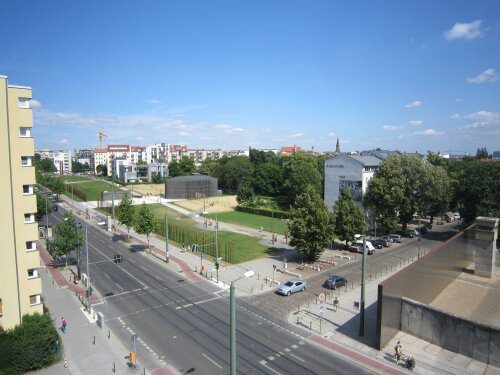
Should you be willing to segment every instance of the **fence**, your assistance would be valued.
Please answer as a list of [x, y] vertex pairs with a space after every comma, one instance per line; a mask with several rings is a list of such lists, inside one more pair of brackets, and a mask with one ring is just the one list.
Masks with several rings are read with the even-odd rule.
[[66, 187], [66, 191], [86, 202], [87, 200], [87, 193], [81, 190], [73, 184], [67, 184]]

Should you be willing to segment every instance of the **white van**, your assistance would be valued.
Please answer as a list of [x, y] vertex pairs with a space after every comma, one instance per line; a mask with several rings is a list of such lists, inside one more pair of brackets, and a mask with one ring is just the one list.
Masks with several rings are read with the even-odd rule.
[[[370, 241], [366, 241], [366, 246], [367, 254], [372, 254], [375, 252], [375, 248], [371, 242]], [[358, 252], [363, 253], [363, 240], [356, 240], [354, 244], [357, 248], [358, 246]]]

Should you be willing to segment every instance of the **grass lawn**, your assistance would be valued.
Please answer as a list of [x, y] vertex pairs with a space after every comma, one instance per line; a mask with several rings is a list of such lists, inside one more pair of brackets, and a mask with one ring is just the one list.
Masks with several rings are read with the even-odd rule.
[[[87, 193], [87, 201], [93, 201], [100, 200], [101, 196], [100, 192], [107, 191], [112, 191], [112, 186], [108, 183], [101, 181], [95, 180], [91, 180], [87, 179], [87, 181], [83, 180], [74, 184], [75, 187], [84, 192]], [[63, 193], [68, 197], [73, 198], [71, 192], [71, 191]], [[80, 200], [76, 197], [75, 195], [75, 200]], [[79, 175], [74, 177], [80, 177]], [[115, 187], [115, 190], [119, 189]]]
[[94, 180], [84, 176], [78, 176], [68, 175], [64, 175], [56, 178], [63, 180], [65, 182], [73, 182], [90, 181], [94, 181]]
[[[219, 221], [224, 222], [245, 226], [257, 229], [263, 228], [266, 231], [273, 232], [283, 235], [288, 231], [288, 227], [285, 221], [275, 218], [264, 216], [241, 212], [235, 211], [230, 212], [224, 212], [217, 215]], [[209, 214], [204, 216], [215, 220], [216, 214]]]
[[[259, 238], [226, 231], [219, 231], [218, 235], [221, 242], [231, 244], [231, 248], [233, 252], [233, 256], [232, 263], [239, 263], [273, 254], [277, 249], [268, 247], [259, 243]], [[187, 227], [194, 231], [207, 234], [207, 241], [214, 236], [214, 232], [202, 229], [196, 226], [196, 222], [192, 219], [181, 214], [176, 211], [159, 204], [150, 204], [149, 207], [159, 220], [163, 220], [166, 212], [170, 223], [174, 223], [181, 227]], [[171, 240], [169, 241], [180, 247], [183, 245]], [[134, 209], [138, 210], [141, 206], [137, 205]], [[224, 258], [223, 260], [227, 262]]]

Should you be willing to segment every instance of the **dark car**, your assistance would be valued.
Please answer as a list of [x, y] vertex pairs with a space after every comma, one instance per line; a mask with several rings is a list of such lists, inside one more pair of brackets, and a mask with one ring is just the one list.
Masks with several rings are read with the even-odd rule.
[[333, 275], [328, 277], [325, 281], [323, 285], [323, 287], [330, 289], [336, 289], [339, 287], [345, 286], [347, 285], [347, 281], [345, 278]]
[[[381, 243], [382, 243], [383, 247], [390, 247], [392, 244], [393, 243], [392, 240], [385, 238], [381, 238], [374, 240], [377, 241]], [[373, 241], [372, 242], [373, 244]]]
[[382, 240], [372, 240], [371, 242], [373, 246], [377, 249], [381, 249], [385, 246], [387, 242]]
[[53, 205], [52, 210], [52, 211], [57, 212], [58, 212], [58, 206], [57, 205]]

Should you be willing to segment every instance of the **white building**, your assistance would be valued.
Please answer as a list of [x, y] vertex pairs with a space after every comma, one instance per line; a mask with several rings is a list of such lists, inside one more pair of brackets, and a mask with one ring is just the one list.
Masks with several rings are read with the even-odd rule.
[[333, 207], [337, 201], [343, 188], [347, 188], [356, 202], [361, 206], [362, 204], [362, 198], [366, 191], [370, 180], [378, 169], [380, 164], [384, 160], [380, 157], [372, 155], [337, 155], [325, 161], [325, 185], [324, 190], [325, 202], [329, 210], [333, 212]]
[[71, 174], [72, 170], [72, 162], [71, 151], [67, 150], [56, 150], [45, 149], [35, 152], [40, 153], [41, 159], [49, 158], [53, 160], [54, 165], [58, 174]]

